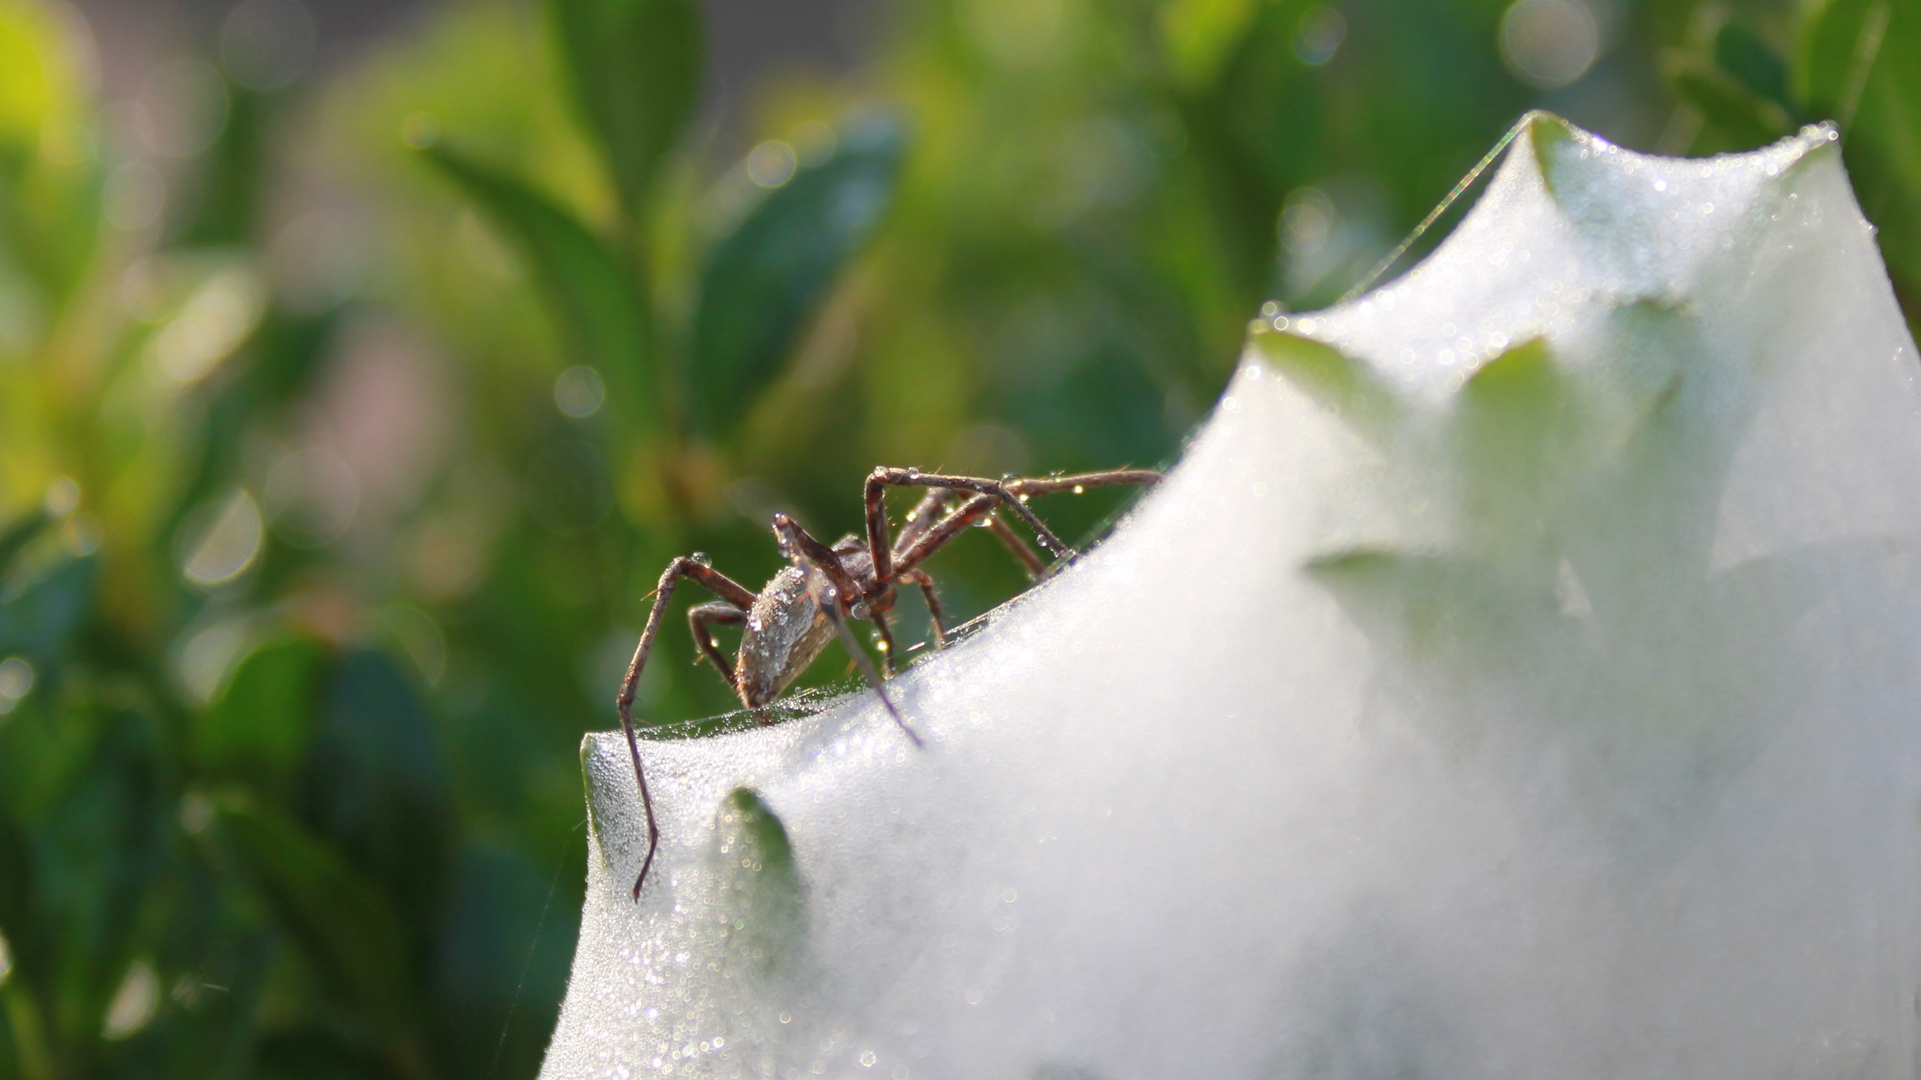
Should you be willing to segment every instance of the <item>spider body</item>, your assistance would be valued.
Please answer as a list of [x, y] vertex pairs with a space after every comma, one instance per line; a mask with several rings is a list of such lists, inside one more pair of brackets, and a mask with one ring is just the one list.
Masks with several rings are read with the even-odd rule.
[[[810, 570], [794, 564], [782, 569], [758, 594], [746, 615], [731, 682], [743, 705], [757, 711], [773, 701], [824, 652], [836, 635], [833, 622], [824, 609], [820, 582], [809, 583]], [[841, 598], [843, 616], [861, 620], [892, 611], [896, 589], [877, 582], [864, 544], [850, 534], [832, 548], [858, 590], [855, 598]]]
[[[1144, 470], [1120, 470], [1076, 476], [997, 480], [882, 467], [870, 474], [865, 487], [867, 536], [847, 535], [830, 547], [815, 539], [784, 513], [774, 515], [772, 528], [787, 565], [756, 594], [695, 557], [675, 558], [660, 577], [652, 610], [616, 702], [648, 824], [648, 849], [632, 893], [637, 901], [659, 841], [631, 712], [636, 688], [677, 583], [687, 577], [720, 598], [687, 611], [696, 648], [724, 677], [743, 704], [768, 724], [767, 706], [839, 637], [895, 721], [918, 747], [920, 739], [888, 697], [879, 675], [847, 627], [848, 620], [872, 621], [889, 677], [894, 673], [896, 651], [887, 619], [902, 585], [918, 586], [927, 602], [937, 648], [945, 645], [945, 618], [932, 579], [919, 565], [969, 526], [989, 527], [1036, 581], [1048, 566], [999, 515], [1004, 511], [1021, 519], [1059, 562], [1074, 555], [1026, 505], [1029, 496], [1103, 486], [1146, 485], [1158, 481], [1160, 474]], [[891, 535], [883, 498], [890, 485], [928, 489], [897, 535]], [[731, 660], [712, 635], [714, 625], [740, 627], [741, 643]]]

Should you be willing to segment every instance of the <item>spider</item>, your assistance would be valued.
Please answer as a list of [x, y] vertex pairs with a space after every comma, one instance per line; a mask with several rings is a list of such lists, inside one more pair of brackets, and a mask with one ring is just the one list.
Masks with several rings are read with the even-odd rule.
[[[946, 646], [945, 617], [931, 578], [920, 564], [976, 522], [993, 530], [1036, 582], [1050, 568], [998, 514], [1003, 508], [1023, 520], [1059, 565], [1077, 556], [1025, 505], [1029, 496], [1113, 486], [1150, 485], [1162, 478], [1156, 471], [1125, 469], [1070, 476], [999, 480], [880, 466], [865, 481], [866, 538], [849, 534], [829, 548], [784, 514], [774, 514], [771, 528], [788, 565], [756, 594], [695, 557], [676, 557], [661, 574], [650, 613], [617, 698], [617, 709], [632, 758], [648, 831], [648, 849], [631, 894], [637, 902], [660, 839], [631, 714], [636, 690], [675, 587], [685, 577], [721, 598], [689, 609], [688, 619], [700, 660], [710, 662], [763, 725], [772, 723], [765, 708], [839, 636], [898, 726], [917, 747], [921, 740], [888, 696], [879, 675], [847, 626], [848, 618], [873, 621], [887, 676], [894, 675], [896, 651], [887, 619], [901, 585], [920, 589], [931, 617], [936, 648]], [[889, 487], [929, 488], [897, 535], [890, 540], [883, 495]], [[731, 662], [712, 635], [712, 626], [742, 626], [738, 653]]]

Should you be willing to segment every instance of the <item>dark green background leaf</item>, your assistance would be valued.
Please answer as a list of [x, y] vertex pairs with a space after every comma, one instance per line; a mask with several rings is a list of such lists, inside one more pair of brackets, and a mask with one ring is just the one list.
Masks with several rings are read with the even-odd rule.
[[833, 285], [837, 271], [872, 231], [891, 204], [906, 141], [901, 125], [890, 119], [874, 118], [844, 132], [839, 150], [820, 165], [802, 167], [783, 185], [768, 193], [711, 252], [701, 274], [698, 306], [693, 319], [693, 405], [698, 427], [717, 434], [730, 431], [776, 374]]

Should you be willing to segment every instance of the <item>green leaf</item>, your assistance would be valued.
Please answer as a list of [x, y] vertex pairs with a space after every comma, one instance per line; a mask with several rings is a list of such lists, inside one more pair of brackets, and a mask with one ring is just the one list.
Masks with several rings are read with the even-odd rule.
[[366, 648], [345, 653], [325, 676], [319, 691], [319, 712], [301, 782], [300, 819], [337, 847], [354, 868], [381, 887], [409, 928], [425, 937], [443, 899], [453, 815], [435, 735], [423, 702], [403, 669], [385, 652]]
[[37, 930], [46, 944], [52, 1002], [48, 1019], [64, 1041], [93, 1039], [143, 928], [140, 920], [152, 887], [164, 868], [168, 803], [158, 773], [153, 721], [133, 714], [120, 714], [105, 722], [82, 768], [39, 818], [26, 829], [35, 872]]
[[1719, 67], [1757, 96], [1773, 102], [1790, 111], [1795, 109], [1789, 92], [1787, 63], [1742, 20], [1732, 19], [1725, 23], [1715, 37], [1713, 49], [1715, 61]]
[[1703, 129], [1691, 150], [1695, 152], [1750, 149], [1772, 142], [1788, 132], [1788, 118], [1780, 106], [1759, 97], [1742, 85], [1718, 72], [1685, 67], [1671, 73], [1670, 81], [1678, 97], [1696, 110], [1703, 117]]
[[399, 919], [383, 895], [330, 846], [275, 811], [229, 797], [216, 803], [216, 823], [274, 918], [297, 944], [323, 985], [342, 1002], [350, 1005], [367, 1026], [388, 1040], [403, 1033], [413, 1021], [418, 994], [409, 966], [411, 953]]
[[700, 279], [701, 289], [693, 326], [693, 390], [696, 422], [707, 432], [728, 433], [771, 380], [826, 297], [841, 264], [863, 243], [890, 205], [904, 148], [903, 130], [892, 120], [872, 120], [844, 133], [839, 150], [821, 164], [801, 168], [784, 185], [770, 192], [709, 254]]
[[1844, 130], [1843, 154], [1862, 210], [1878, 229], [1877, 240], [1894, 279], [1910, 293], [1921, 285], [1921, 4], [1913, 0], [1833, 0], [1814, 14], [1804, 26], [1796, 83], [1804, 88], [1810, 112], [1840, 121]]
[[1836, 119], [1852, 112], [1871, 70], [1889, 15], [1888, 0], [1831, 0], [1812, 14], [1803, 27], [1794, 79], [1796, 89], [1807, 109], [1817, 116]]
[[36, 510], [24, 515], [0, 531], [0, 580], [4, 579], [13, 562], [26, 547], [52, 522], [52, 518], [43, 510]]
[[1291, 331], [1275, 331], [1264, 323], [1258, 324], [1250, 341], [1281, 374], [1332, 413], [1367, 436], [1382, 436], [1392, 429], [1403, 410], [1392, 391], [1366, 362], [1349, 357], [1333, 346]]
[[575, 105], [605, 156], [619, 196], [629, 215], [637, 218], [655, 174], [693, 113], [699, 94], [702, 71], [702, 27], [696, 0], [548, 0], [548, 7], [569, 74]]
[[96, 557], [88, 556], [65, 561], [38, 579], [0, 598], [0, 656], [18, 653], [43, 661], [55, 660], [64, 652], [68, 642], [85, 618], [91, 600], [96, 574]]
[[1503, 670], [1522, 665], [1528, 648], [1543, 645], [1565, 629], [1553, 592], [1553, 582], [1538, 565], [1514, 563], [1495, 565], [1449, 555], [1404, 552], [1375, 548], [1359, 548], [1328, 553], [1310, 560], [1302, 567], [1309, 577], [1328, 589], [1362, 632], [1388, 651], [1434, 665], [1437, 670]]
[[[558, 880], [520, 853], [488, 845], [474, 845], [457, 859], [456, 885], [437, 927], [431, 1008], [454, 1076], [532, 1076], [537, 1073], [564, 994], [578, 928], [578, 896], [557, 895]], [[542, 852], [577, 874], [581, 850], [576, 841], [569, 851]]]
[[318, 642], [306, 637], [292, 637], [264, 644], [242, 660], [222, 694], [197, 718], [191, 733], [194, 763], [217, 778], [248, 781], [259, 791], [285, 795], [309, 743], [315, 722], [315, 699], [326, 651]]
[[1253, 0], [1172, 0], [1160, 10], [1160, 31], [1165, 54], [1177, 80], [1184, 87], [1194, 89], [1211, 83], [1260, 13], [1260, 5]]
[[41, 938], [40, 929], [34, 917], [34, 901], [37, 894], [34, 870], [26, 840], [8, 812], [0, 807], [0, 935], [7, 940], [11, 953], [11, 961], [16, 968], [32, 968], [38, 965]]
[[730, 953], [742, 966], [758, 974], [772, 974], [790, 965], [801, 949], [805, 930], [804, 894], [790, 841], [781, 821], [755, 791], [741, 787], [728, 794], [717, 814], [714, 851], [721, 910], [731, 922]]
[[578, 362], [595, 365], [607, 379], [616, 399], [630, 405], [619, 414], [630, 422], [653, 415], [658, 403], [652, 399], [644, 306], [635, 281], [612, 252], [576, 218], [527, 184], [444, 146], [427, 148], [426, 158], [478, 205], [487, 218], [521, 251], [564, 334], [569, 337]]

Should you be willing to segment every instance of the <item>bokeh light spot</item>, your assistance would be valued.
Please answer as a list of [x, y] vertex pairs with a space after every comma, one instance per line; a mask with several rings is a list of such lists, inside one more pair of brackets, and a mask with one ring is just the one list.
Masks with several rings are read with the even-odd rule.
[[154, 1017], [159, 1001], [159, 982], [151, 964], [144, 960], [140, 960], [131, 965], [116, 992], [106, 1013], [102, 1031], [103, 1038], [110, 1040], [124, 1039], [142, 1030]]
[[590, 417], [599, 411], [605, 401], [605, 384], [598, 371], [591, 366], [579, 365], [562, 372], [555, 382], [554, 393], [556, 406], [561, 413], [575, 419]]
[[759, 144], [749, 153], [746, 164], [748, 175], [756, 185], [765, 188], [777, 188], [788, 182], [794, 175], [798, 166], [798, 157], [793, 147], [784, 141], [769, 140]]
[[183, 575], [190, 583], [203, 587], [212, 587], [231, 581], [247, 571], [259, 556], [264, 534], [262, 518], [254, 499], [244, 490], [237, 490], [213, 511], [202, 516], [205, 523], [187, 533], [192, 539], [186, 546], [189, 553], [183, 563]]
[[1335, 56], [1345, 39], [1347, 28], [1344, 18], [1333, 8], [1326, 5], [1317, 5], [1304, 12], [1293, 40], [1293, 49], [1297, 58], [1303, 63], [1312, 66], [1324, 65]]
[[1553, 89], [1571, 84], [1585, 75], [1599, 56], [1601, 40], [1597, 21], [1588, 7], [1579, 0], [1518, 0], [1504, 13], [1499, 30], [1500, 49], [1507, 67], [1518, 78], [1536, 88]]
[[0, 716], [9, 713], [31, 692], [36, 680], [36, 673], [31, 663], [23, 657], [13, 655], [0, 663]]

